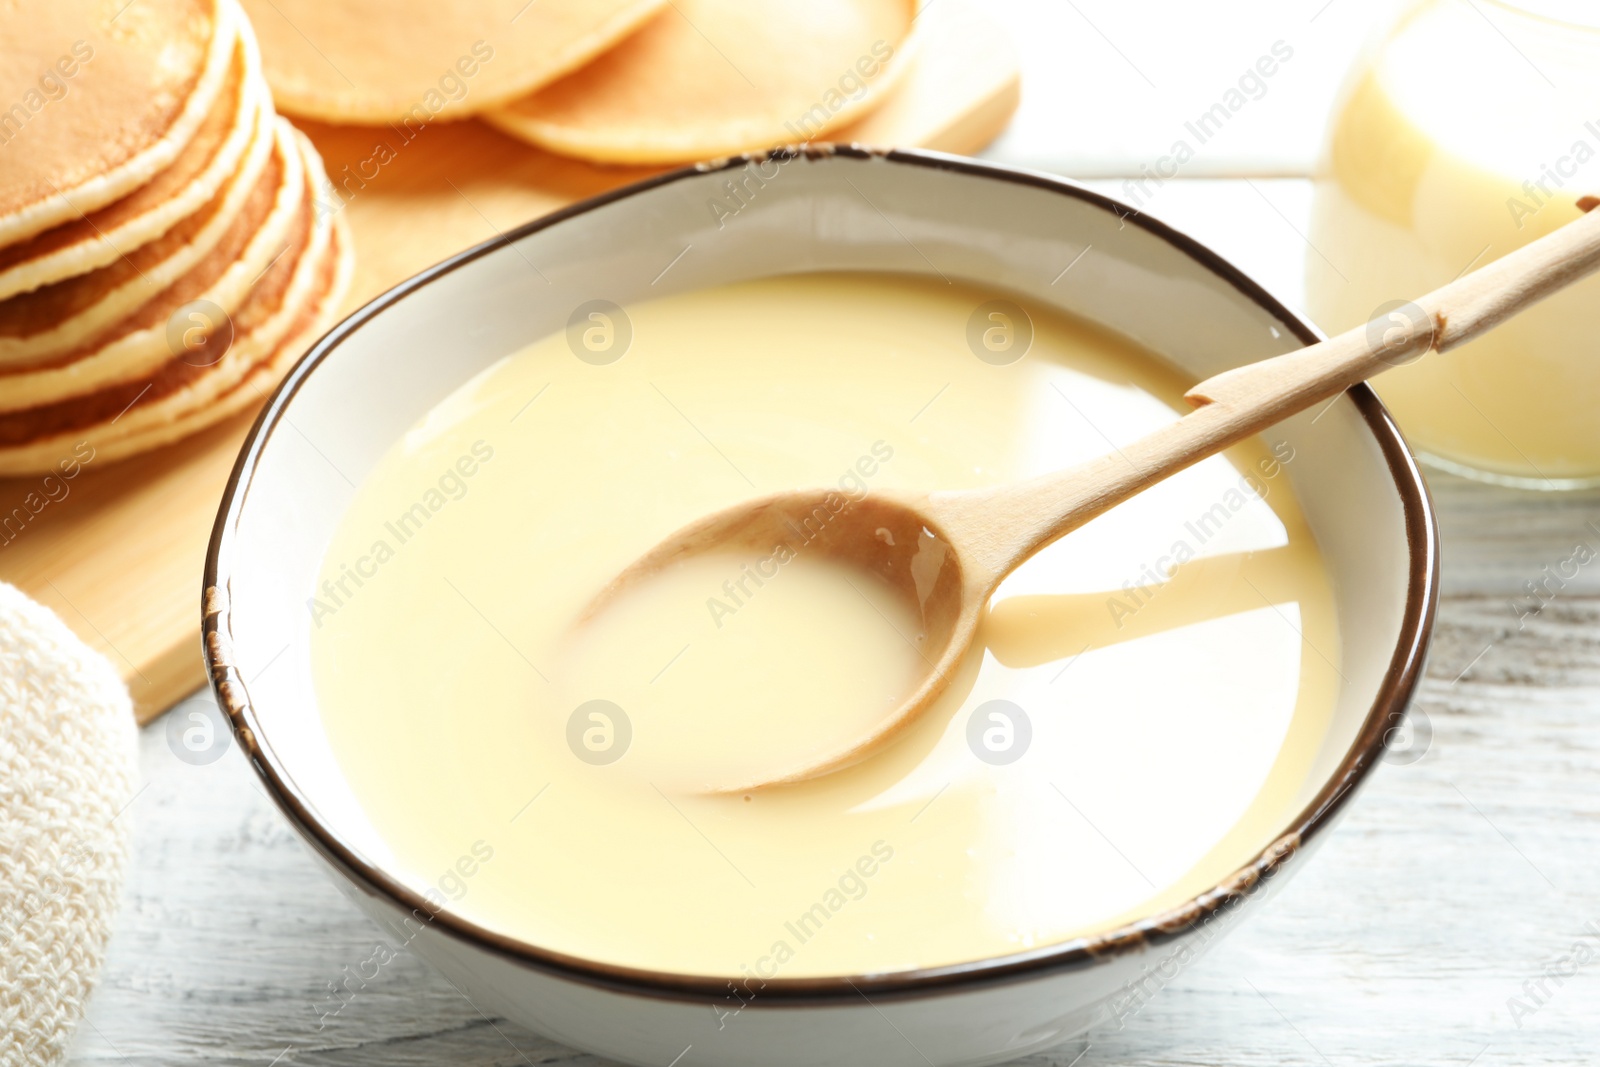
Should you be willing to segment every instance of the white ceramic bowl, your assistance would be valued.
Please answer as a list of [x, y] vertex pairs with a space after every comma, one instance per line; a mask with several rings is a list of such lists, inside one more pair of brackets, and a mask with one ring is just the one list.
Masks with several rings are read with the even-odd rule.
[[[599, 296], [619, 303], [764, 275], [810, 270], [884, 270], [964, 276], [1111, 326], [1199, 378], [1314, 341], [1316, 330], [1207, 248], [1132, 209], [1062, 180], [940, 155], [827, 147], [716, 162], [662, 176], [563, 210], [449, 260], [381, 297], [332, 331], [299, 364], [262, 414], [240, 457], [219, 516], [207, 561], [203, 610], [206, 654], [217, 694], [261, 780], [353, 900], [440, 969], [483, 1011], [513, 1019], [571, 1045], [635, 1064], [816, 1064], [850, 1062], [915, 1066], [995, 1063], [1041, 1049], [1136, 1008], [1307, 853], [1382, 754], [1420, 679], [1436, 598], [1436, 531], [1425, 488], [1403, 441], [1373, 394], [1361, 385], [1316, 418], [1301, 415], [1281, 430], [1297, 455], [1289, 475], [1332, 575], [1346, 680], [1297, 816], [1226, 882], [1177, 909], [1102, 935], [993, 959], [920, 972], [772, 980], [747, 1004], [732, 999], [725, 981], [626, 969], [562, 955], [471, 925], [383, 867], [384, 847], [340, 775], [321, 725], [309, 668], [307, 603], [329, 537], [359, 483], [391, 444], [445, 395], [493, 361], [564, 326], [573, 307]], [[1051, 284], [1091, 244], [1065, 284]]]

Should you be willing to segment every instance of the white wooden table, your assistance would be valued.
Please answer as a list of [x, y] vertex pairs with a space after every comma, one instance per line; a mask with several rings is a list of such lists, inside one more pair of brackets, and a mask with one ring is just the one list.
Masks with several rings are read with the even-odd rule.
[[[1575, 1064], [1595, 1061], [1600, 1033], [1600, 562], [1585, 568], [1541, 614], [1521, 627], [1510, 602], [1582, 540], [1600, 549], [1600, 492], [1552, 496], [1495, 489], [1440, 475], [1430, 478], [1443, 525], [1444, 597], [1429, 675], [1416, 713], [1432, 737], [1419, 761], [1381, 766], [1329, 842], [1286, 889], [1116, 1032], [1097, 1032], [1025, 1063], [1088, 1067], [1117, 1064]], [[144, 790], [133, 803], [137, 855], [106, 971], [71, 1055], [71, 1063], [535, 1064], [598, 1061], [477, 1011], [420, 961], [405, 953], [320, 1032], [316, 1007], [347, 964], [368, 956], [380, 933], [340, 896], [259, 788], [235, 750], [211, 766], [189, 766], [170, 754], [160, 722], [143, 731]], [[1376, 0], [1284, 5], [1245, 0], [1212, 9], [1217, 48], [1190, 25], [1160, 49], [1131, 32], [1158, 4], [1006, 2], [1000, 6], [1021, 26], [1043, 17], [1064, 37], [1068, 63], [1051, 56], [1043, 35], [1024, 37], [1031, 86], [1025, 110], [994, 156], [1099, 176], [1134, 173], [1183, 114], [1231, 81], [1232, 71], [1291, 28], [1300, 34], [1303, 82], [1276, 85], [1257, 111], [1258, 128], [1162, 189], [1149, 208], [1232, 257], [1291, 303], [1298, 305], [1309, 183], [1270, 176], [1305, 172], [1316, 138], [1283, 131], [1267, 102], [1314, 126]], [[1098, 86], [1100, 106], [1119, 92], [1138, 96], [1109, 148], [1103, 119], [1063, 111], [1071, 95]], [[1559, 983], [1543, 976], [1586, 932], [1595, 958]], [[1215, 13], [1252, 10], [1258, 22]]]

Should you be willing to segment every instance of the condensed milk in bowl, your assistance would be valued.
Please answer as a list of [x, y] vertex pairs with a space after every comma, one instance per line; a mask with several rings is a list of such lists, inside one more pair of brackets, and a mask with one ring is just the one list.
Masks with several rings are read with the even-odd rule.
[[[211, 545], [205, 606], [208, 655], [219, 694], [267, 787], [360, 905], [480, 1005], [576, 1047], [634, 1064], [992, 1063], [1047, 1047], [1128, 1011], [1135, 991], [1185, 965], [1301, 862], [1378, 759], [1412, 696], [1431, 629], [1437, 565], [1433, 519], [1415, 464], [1383, 408], [1365, 387], [1186, 471], [1060, 540], [1006, 579], [950, 689], [891, 747], [852, 766], [795, 785], [726, 790], [836, 745], [894, 708], [927, 667], [918, 618], [866, 576], [808, 549], [835, 513], [881, 489], [975, 487], [1017, 480], [1103, 454], [1181, 416], [1183, 391], [1201, 377], [1313, 341], [1313, 329], [1202, 245], [1070, 183], [946, 156], [838, 147], [734, 159], [673, 173], [568, 209], [458, 256], [377, 300], [327, 336], [280, 390], [242, 455]], [[698, 554], [592, 611], [617, 572], [687, 521], [767, 492], [827, 488], [825, 503], [769, 546]], [[730, 181], [754, 192], [736, 217], [714, 211]]]

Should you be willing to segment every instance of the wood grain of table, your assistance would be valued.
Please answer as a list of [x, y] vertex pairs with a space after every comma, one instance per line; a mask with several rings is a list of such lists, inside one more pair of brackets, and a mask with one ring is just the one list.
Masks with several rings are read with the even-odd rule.
[[[1600, 560], [1586, 567], [1535, 617], [1518, 617], [1523, 586], [1584, 542], [1600, 549], [1600, 492], [1553, 495], [1514, 491], [1431, 474], [1443, 538], [1443, 600], [1428, 675], [1415, 711], [1421, 758], [1381, 765], [1321, 850], [1283, 890], [1117, 1030], [1105, 1029], [1019, 1062], [1052, 1067], [1139, 1065], [1579, 1064], [1593, 1062], [1600, 1045], [1600, 955], [1536, 996], [1526, 990], [1600, 922]], [[137, 852], [108, 964], [68, 1062], [168, 1065], [194, 1063], [361, 1065], [602, 1063], [501, 1020], [484, 1018], [425, 964], [406, 952], [321, 1029], [318, 1008], [344, 967], [367, 957], [381, 933], [339, 894], [263, 793], [236, 750], [210, 766], [189, 766], [171, 755], [160, 721], [142, 731], [143, 790], [132, 805]], [[1309, 188], [1303, 180], [1170, 182], [1150, 208], [1217, 247], [1296, 304]], [[1532, 1010], [1513, 1016], [1511, 997]]]

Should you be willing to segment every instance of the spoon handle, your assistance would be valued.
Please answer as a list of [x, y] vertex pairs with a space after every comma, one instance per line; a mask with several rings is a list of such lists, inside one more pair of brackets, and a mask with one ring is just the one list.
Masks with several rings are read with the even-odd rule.
[[1198, 409], [1143, 438], [1079, 467], [996, 488], [932, 494], [928, 503], [938, 519], [973, 546], [972, 585], [990, 588], [1035, 551], [1157, 482], [1389, 368], [1433, 350], [1444, 352], [1480, 335], [1529, 306], [1600, 267], [1600, 210], [1592, 212], [1394, 312], [1315, 345], [1221, 373], [1196, 385], [1185, 396]]
[[1446, 352], [1494, 328], [1503, 321], [1600, 267], [1600, 212], [1594, 211], [1411, 303], [1399, 305], [1387, 315], [1320, 344], [1223, 372], [1196, 385], [1185, 396], [1197, 406], [1224, 401], [1240, 408], [1249, 407], [1266, 426], [1428, 350]]

